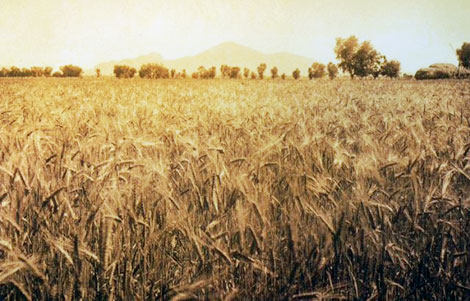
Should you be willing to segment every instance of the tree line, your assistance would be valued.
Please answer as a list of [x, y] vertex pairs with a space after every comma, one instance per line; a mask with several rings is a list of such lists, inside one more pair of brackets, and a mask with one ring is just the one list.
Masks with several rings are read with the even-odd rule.
[[0, 77], [61, 77], [80, 77], [83, 72], [82, 68], [72, 65], [66, 65], [59, 67], [60, 71], [56, 71], [52, 74], [53, 68], [51, 67], [39, 67], [23, 68], [19, 68], [15, 66], [8, 68], [3, 67], [0, 71]]
[[[340, 68], [343, 73], [348, 73], [351, 78], [358, 77], [370, 77], [377, 78], [380, 76], [394, 78], [399, 77], [401, 66], [397, 60], [389, 60], [375, 49], [369, 41], [360, 42], [355, 36], [351, 36], [345, 39], [341, 38], [337, 38], [335, 49], [336, 58], [339, 62], [337, 65], [331, 62], [326, 65], [315, 61], [307, 71], [308, 79], [324, 78], [327, 74], [330, 79], [337, 78]], [[254, 72], [247, 68], [242, 69], [237, 66], [221, 65], [219, 70], [222, 78], [226, 78], [235, 79], [239, 78], [264, 79], [267, 66], [265, 63], [261, 63]], [[183, 69], [183, 74], [179, 74], [173, 69], [170, 71], [162, 65], [156, 64], [147, 64], [142, 66], [139, 75], [142, 78], [186, 78], [186, 73]], [[212, 79], [216, 77], [216, 67], [213, 66], [208, 69], [201, 65], [196, 72], [191, 73], [191, 78], [196, 79]], [[136, 69], [125, 65], [116, 65], [114, 68], [114, 75], [119, 78], [132, 78], [137, 73]], [[272, 79], [280, 78], [285, 80], [287, 76], [284, 72], [281, 76], [278, 69], [275, 65], [270, 71]], [[292, 78], [299, 79], [301, 75], [300, 69], [296, 68], [292, 73]]]
[[[371, 41], [365, 41], [361, 43], [354, 35], [347, 38], [337, 38], [334, 50], [338, 64], [330, 62], [326, 65], [315, 61], [307, 71], [308, 79], [322, 78], [328, 75], [330, 79], [336, 78], [340, 70], [352, 78], [359, 77], [371, 77], [375, 78], [382, 77], [396, 78], [400, 75], [401, 65], [397, 60], [389, 60], [372, 46]], [[168, 79], [187, 78], [187, 74], [185, 69], [178, 73], [175, 69], [169, 69], [160, 64], [149, 63], [142, 65], [138, 71], [133, 67], [125, 65], [115, 65], [113, 72], [117, 78], [133, 78], [137, 73], [141, 78], [158, 79]], [[0, 69], [0, 77], [80, 77], [83, 73], [82, 68], [72, 65], [60, 66], [60, 71], [53, 72], [53, 67], [42, 67], [20, 68], [15, 66]], [[237, 66], [221, 65], [219, 70], [222, 78], [238, 79], [239, 78], [264, 79], [267, 68], [266, 63], [262, 63], [253, 71], [247, 68], [242, 69]], [[462, 47], [456, 50], [457, 57], [459, 62], [459, 68], [470, 68], [470, 43], [463, 43]], [[192, 79], [214, 79], [217, 74], [217, 68], [213, 66], [208, 68], [201, 66], [190, 75]], [[279, 69], [275, 66], [270, 69], [272, 79], [280, 78], [287, 79], [286, 73], [279, 75]], [[297, 67], [291, 74], [293, 79], [300, 79], [301, 73]], [[96, 69], [96, 76], [101, 77], [100, 69]]]

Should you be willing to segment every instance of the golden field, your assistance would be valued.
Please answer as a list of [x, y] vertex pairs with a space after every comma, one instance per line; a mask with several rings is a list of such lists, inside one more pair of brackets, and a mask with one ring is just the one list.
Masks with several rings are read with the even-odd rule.
[[0, 299], [131, 300], [163, 300], [214, 299], [218, 300], [277, 299], [466, 299], [470, 293], [470, 86], [468, 81], [322, 80], [318, 81], [268, 80], [129, 80], [83, 78], [79, 79], [0, 79]]

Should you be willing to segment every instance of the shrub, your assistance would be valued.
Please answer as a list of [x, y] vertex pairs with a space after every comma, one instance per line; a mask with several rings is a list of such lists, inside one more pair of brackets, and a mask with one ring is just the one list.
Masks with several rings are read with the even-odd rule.
[[240, 68], [235, 66], [236, 67], [231, 67], [230, 72], [230, 78], [235, 79], [239, 77]]
[[142, 65], [139, 71], [139, 75], [141, 78], [156, 79], [164, 79], [169, 78], [169, 70], [165, 67], [163, 65], [150, 63]]
[[45, 67], [43, 72], [44, 74], [44, 76], [49, 77], [50, 77], [53, 70], [53, 68], [48, 66], [46, 67]]
[[63, 77], [79, 77], [81, 76], [83, 71], [80, 67], [72, 65], [64, 65], [66, 66], [61, 66], [60, 69], [62, 72]]
[[293, 78], [296, 80], [300, 78], [300, 71], [297, 67], [292, 73]]
[[198, 74], [199, 78], [206, 79], [211, 79], [215, 78], [216, 74], [216, 67], [212, 67], [209, 69], [204, 68], [206, 67], [200, 66], [198, 69]]
[[244, 68], [244, 70], [243, 74], [245, 78], [248, 78], [250, 75], [250, 70], [248, 68]]
[[231, 67], [227, 65], [221, 65], [220, 69], [222, 78], [231, 77]]
[[272, 79], [274, 79], [278, 77], [278, 68], [275, 66], [270, 70]]
[[8, 74], [9, 77], [20, 77], [21, 75], [21, 69], [17, 68], [19, 67], [13, 66], [12, 66], [9, 71]]
[[329, 62], [327, 66], [328, 75], [330, 79], [332, 79], [336, 78], [338, 73], [338, 69], [336, 65], [331, 62]]
[[261, 63], [263, 64], [260, 64], [257, 68], [258, 75], [260, 79], [263, 79], [264, 77], [264, 73], [267, 67], [265, 63]]
[[44, 73], [44, 69], [41, 67], [31, 67], [31, 73], [33, 77], [42, 77]]
[[320, 78], [324, 76], [325, 74], [325, 65], [317, 62], [314, 62], [310, 68], [308, 69], [309, 79], [318, 78]]
[[115, 65], [114, 68], [114, 73], [117, 78], [133, 78], [136, 72], [136, 69], [132, 67], [125, 65]]
[[399, 62], [395, 60], [390, 61], [386, 62], [385, 62], [381, 69], [381, 74], [390, 78], [397, 78], [399, 75], [401, 67]]

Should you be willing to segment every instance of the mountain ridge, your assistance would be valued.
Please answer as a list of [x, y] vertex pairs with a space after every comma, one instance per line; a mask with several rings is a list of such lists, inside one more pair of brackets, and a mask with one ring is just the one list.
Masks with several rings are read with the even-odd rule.
[[263, 62], [267, 65], [266, 75], [270, 74], [269, 70], [275, 66], [279, 69], [279, 74], [285, 73], [289, 75], [298, 67], [304, 74], [314, 60], [310, 58], [286, 52], [268, 53], [264, 53], [244, 45], [233, 42], [227, 41], [205, 50], [197, 54], [169, 60], [165, 60], [159, 53], [155, 52], [133, 58], [128, 58], [120, 60], [114, 60], [100, 63], [94, 66], [100, 69], [103, 75], [113, 75], [114, 65], [128, 65], [138, 70], [143, 64], [150, 63], [156, 63], [163, 64], [165, 67], [179, 71], [185, 69], [188, 74], [197, 70], [198, 66], [203, 66], [207, 68], [215, 66], [219, 72], [219, 67], [223, 64], [231, 66], [237, 66], [241, 68], [248, 68], [252, 71], [256, 72], [256, 68]]

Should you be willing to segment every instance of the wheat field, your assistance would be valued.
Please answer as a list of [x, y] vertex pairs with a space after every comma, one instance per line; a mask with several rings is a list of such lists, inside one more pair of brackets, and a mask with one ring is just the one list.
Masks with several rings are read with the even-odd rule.
[[0, 84], [0, 300], [181, 300], [204, 299], [216, 300], [405, 299], [467, 299], [470, 294], [470, 88], [469, 81], [343, 80], [296, 81], [248, 80], [120, 80], [108, 78], [86, 78], [78, 79], [1, 79]]

